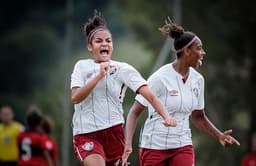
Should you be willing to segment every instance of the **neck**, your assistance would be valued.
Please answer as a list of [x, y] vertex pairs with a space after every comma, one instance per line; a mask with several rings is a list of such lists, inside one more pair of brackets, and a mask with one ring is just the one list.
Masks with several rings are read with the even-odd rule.
[[11, 124], [11, 120], [10, 122], [3, 122], [4, 127], [5, 126], [9, 126]]
[[173, 68], [184, 77], [187, 77], [189, 73], [189, 66], [188, 66], [180, 61], [181, 60], [176, 60], [173, 64]]

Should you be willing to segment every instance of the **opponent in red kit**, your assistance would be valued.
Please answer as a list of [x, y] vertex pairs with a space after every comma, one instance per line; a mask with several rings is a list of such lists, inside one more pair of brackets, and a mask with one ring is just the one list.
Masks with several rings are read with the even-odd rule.
[[55, 166], [59, 166], [59, 160], [58, 149], [57, 144], [54, 138], [51, 135], [53, 127], [54, 129], [54, 124], [52, 120], [49, 116], [44, 116], [43, 119], [42, 123], [42, 127], [44, 134], [44, 138], [45, 136], [47, 140], [46, 141], [46, 147], [48, 151], [50, 154], [52, 161], [53, 159], [54, 165]]
[[249, 152], [246, 154], [245, 155], [242, 160], [241, 165], [242, 166], [256, 166], [256, 132], [252, 134], [250, 142], [250, 152]]
[[27, 126], [26, 130], [18, 135], [19, 156], [18, 163], [19, 166], [53, 166], [53, 162], [48, 151], [47, 150], [46, 145], [46, 141], [47, 141], [46, 137], [43, 137], [41, 131], [41, 127], [42, 117], [39, 111], [34, 107], [30, 109], [29, 109], [26, 115], [26, 120]]

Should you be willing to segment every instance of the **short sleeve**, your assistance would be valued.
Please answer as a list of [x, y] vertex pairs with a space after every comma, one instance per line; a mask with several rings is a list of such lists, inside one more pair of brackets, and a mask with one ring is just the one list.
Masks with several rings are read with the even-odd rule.
[[199, 91], [200, 89], [198, 99], [197, 109], [200, 110], [204, 109], [205, 105], [204, 100], [204, 78], [203, 77], [198, 81]]
[[[162, 87], [165, 87], [162, 84], [162, 83], [161, 79], [156, 76], [157, 75], [153, 75], [150, 77], [149, 78], [147, 82], [147, 84], [149, 88], [153, 93], [155, 95], [158, 97], [161, 96], [162, 92]], [[138, 94], [135, 98], [136, 101], [143, 105], [143, 106], [148, 107], [149, 103], [142, 95]]]
[[81, 64], [79, 60], [75, 65], [73, 71], [71, 75], [71, 83], [70, 88], [72, 89], [74, 87], [82, 87], [83, 85], [83, 78], [81, 72]]
[[126, 63], [121, 63], [119, 74], [119, 76], [121, 79], [125, 84], [126, 85], [135, 92], [142, 86], [147, 84], [145, 80], [135, 68], [130, 65]]
[[164, 81], [159, 77], [156, 75], [158, 74], [154, 74], [150, 77], [149, 78], [147, 82], [148, 82], [148, 85], [151, 91], [158, 97], [162, 95], [163, 87], [166, 87], [164, 86], [162, 81]]
[[136, 94], [135, 100], [141, 104], [145, 107], [148, 107], [148, 102], [142, 95], [138, 94], [137, 96]]

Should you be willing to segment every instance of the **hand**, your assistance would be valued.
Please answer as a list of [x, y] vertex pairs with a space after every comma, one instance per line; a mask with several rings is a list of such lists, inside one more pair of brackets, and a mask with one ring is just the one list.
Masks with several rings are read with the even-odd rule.
[[100, 75], [102, 79], [107, 73], [109, 69], [110, 63], [111, 62], [103, 62], [101, 63], [100, 64]]
[[172, 127], [176, 127], [177, 125], [177, 121], [176, 120], [172, 118], [169, 118], [162, 121], [162, 123], [167, 127], [171, 126]]
[[123, 155], [122, 156], [122, 166], [126, 166], [130, 165], [130, 162], [127, 161], [129, 156], [132, 152], [132, 146], [128, 145], [126, 145], [124, 151]]
[[240, 146], [239, 140], [238, 142], [235, 138], [234, 139], [231, 135], [232, 131], [230, 128], [230, 130], [224, 131], [223, 134], [219, 137], [219, 141], [222, 146], [227, 147], [234, 144], [238, 146]]

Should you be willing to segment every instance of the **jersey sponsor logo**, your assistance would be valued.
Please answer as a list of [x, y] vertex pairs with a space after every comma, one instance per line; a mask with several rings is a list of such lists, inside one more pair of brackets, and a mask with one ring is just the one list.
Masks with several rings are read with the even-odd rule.
[[178, 93], [180, 93], [176, 90], [171, 90], [170, 92], [169, 90], [169, 95], [172, 96], [178, 96]]
[[92, 142], [86, 142], [82, 147], [84, 150], [89, 151], [93, 149], [94, 145], [94, 143]]

